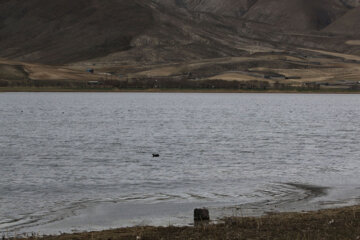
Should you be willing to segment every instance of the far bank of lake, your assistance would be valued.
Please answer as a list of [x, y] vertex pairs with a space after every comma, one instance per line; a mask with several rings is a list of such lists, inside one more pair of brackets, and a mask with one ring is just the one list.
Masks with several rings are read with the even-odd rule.
[[249, 90], [241, 89], [190, 89], [170, 88], [158, 89], [160, 88], [142, 89], [130, 89], [108, 88], [67, 88], [45, 87], [38, 88], [32, 87], [0, 87], [0, 93], [3, 92], [105, 92], [113, 93], [120, 92], [118, 93], [125, 92], [134, 93], [138, 92], [151, 93], [278, 93], [311, 94], [360, 94], [360, 90], [351, 89], [333, 88], [321, 89], [317, 90], [309, 89], [286, 89], [282, 90], [270, 89], [263, 90], [255, 89], [247, 89]]

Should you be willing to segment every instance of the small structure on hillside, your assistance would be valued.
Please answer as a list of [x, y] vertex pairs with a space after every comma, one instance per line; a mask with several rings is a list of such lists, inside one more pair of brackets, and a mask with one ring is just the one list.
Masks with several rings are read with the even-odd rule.
[[94, 74], [94, 69], [92, 68], [90, 68], [86, 70], [88, 73]]

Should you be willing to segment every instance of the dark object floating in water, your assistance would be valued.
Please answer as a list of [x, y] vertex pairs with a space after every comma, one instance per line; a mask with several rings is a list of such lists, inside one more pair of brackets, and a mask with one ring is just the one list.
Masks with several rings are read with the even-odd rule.
[[210, 217], [209, 210], [205, 208], [201, 209], [195, 209], [194, 212], [194, 222], [210, 221]]
[[156, 157], [160, 157], [160, 155], [158, 154], [152, 154], [154, 158]]

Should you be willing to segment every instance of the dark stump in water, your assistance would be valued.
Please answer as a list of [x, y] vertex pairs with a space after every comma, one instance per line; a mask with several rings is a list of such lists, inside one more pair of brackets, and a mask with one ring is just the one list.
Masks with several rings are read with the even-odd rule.
[[195, 209], [194, 212], [194, 221], [197, 222], [206, 221], [210, 221], [210, 219], [209, 210], [204, 208], [205, 209]]

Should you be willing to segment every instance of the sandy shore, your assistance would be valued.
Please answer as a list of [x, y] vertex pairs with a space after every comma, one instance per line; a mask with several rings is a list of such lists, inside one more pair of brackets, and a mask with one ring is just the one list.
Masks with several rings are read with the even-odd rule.
[[355, 239], [360, 239], [360, 206], [353, 206], [341, 208], [302, 213], [288, 213], [272, 214], [257, 218], [253, 217], [234, 217], [224, 219], [222, 223], [200, 225], [192, 227], [175, 227], [171, 226], [165, 227], [137, 227], [116, 229], [97, 232], [88, 232], [72, 234], [63, 234], [59, 236], [28, 237], [27, 239], [60, 240], [87, 240], [91, 239], [104, 240], [144, 240], [161, 239], [165, 240], [180, 239], [205, 239], [209, 240], [238, 239]]

